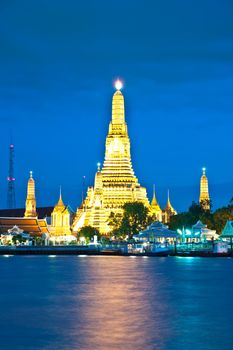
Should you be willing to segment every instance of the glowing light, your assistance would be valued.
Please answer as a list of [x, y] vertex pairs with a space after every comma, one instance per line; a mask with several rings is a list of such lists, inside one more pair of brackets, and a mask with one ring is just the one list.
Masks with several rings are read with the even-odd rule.
[[11, 177], [7, 177], [7, 180], [10, 181], [15, 181], [15, 178]]
[[118, 78], [118, 81], [117, 79], [115, 83], [115, 87], [117, 90], [121, 90], [123, 86], [123, 84]]
[[57, 256], [55, 255], [49, 255], [49, 258], [55, 258]]

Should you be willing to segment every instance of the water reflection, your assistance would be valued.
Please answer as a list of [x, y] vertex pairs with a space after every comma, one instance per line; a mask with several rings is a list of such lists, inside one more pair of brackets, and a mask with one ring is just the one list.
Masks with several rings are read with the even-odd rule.
[[233, 289], [233, 280], [231, 276], [233, 265], [233, 259], [211, 259], [141, 258], [132, 259], [125, 257], [64, 257], [58, 256], [54, 258], [36, 257], [14, 257], [7, 259], [0, 257], [1, 278], [0, 283], [0, 348], [4, 350], [13, 350], [41, 349], [45, 350], [74, 349], [82, 350], [149, 349], [188, 350], [193, 348], [193, 343], [197, 349], [232, 349], [233, 300], [229, 297]]
[[[81, 315], [82, 321], [77, 332], [77, 348], [88, 349], [133, 349], [140, 349], [143, 347], [147, 349], [153, 349], [156, 344], [161, 348], [164, 343], [164, 338], [169, 336], [169, 323], [165, 329], [161, 319], [169, 312], [165, 300], [167, 295], [162, 293], [164, 281], [160, 274], [156, 279], [156, 265], [152, 277], [147, 260], [141, 259], [117, 258], [103, 258], [98, 260], [89, 259], [87, 263], [89, 272], [89, 280], [85, 280], [85, 290], [82, 299]], [[76, 311], [80, 318], [80, 306]], [[77, 300], [80, 296], [77, 290]]]

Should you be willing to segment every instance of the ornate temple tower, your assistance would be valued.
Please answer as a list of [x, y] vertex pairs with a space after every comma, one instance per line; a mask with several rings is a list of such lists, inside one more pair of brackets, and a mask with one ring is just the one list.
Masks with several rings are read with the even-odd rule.
[[58, 236], [64, 236], [69, 235], [71, 234], [70, 225], [70, 213], [68, 209], [64, 204], [62, 199], [61, 188], [60, 190], [60, 194], [58, 202], [55, 206], [51, 215], [52, 220], [51, 222], [50, 231], [51, 235]]
[[150, 214], [154, 217], [155, 217], [156, 220], [161, 222], [162, 220], [162, 211], [157, 201], [155, 193], [155, 185], [153, 185], [153, 196], [150, 206]]
[[35, 182], [32, 176], [32, 171], [30, 171], [30, 177], [28, 181], [27, 192], [26, 205], [26, 209], [24, 215], [26, 217], [37, 217], [36, 208], [35, 188]]
[[200, 181], [200, 193], [199, 202], [201, 206], [202, 206], [204, 210], [210, 210], [210, 199], [208, 187], [208, 179], [206, 175], [206, 168], [202, 168], [202, 175]]
[[176, 215], [177, 215], [177, 211], [172, 207], [170, 200], [170, 194], [168, 189], [168, 196], [167, 203], [163, 211], [163, 222], [165, 223], [169, 223], [170, 221], [171, 216]]
[[111, 230], [108, 225], [108, 219], [111, 212], [117, 213], [121, 213], [123, 205], [127, 202], [140, 201], [149, 207], [146, 189], [140, 185], [135, 175], [132, 167], [130, 149], [130, 140], [128, 134], [127, 126], [125, 119], [124, 97], [121, 91], [121, 82], [117, 80], [116, 87], [117, 91], [114, 93], [112, 101], [112, 118], [109, 125], [109, 129], [105, 146], [105, 159], [102, 169], [100, 169], [100, 164], [98, 164], [94, 187], [89, 187], [86, 198], [80, 207], [77, 211], [73, 226], [73, 230], [76, 232], [83, 226], [90, 225], [95, 227], [103, 234], [107, 233]]

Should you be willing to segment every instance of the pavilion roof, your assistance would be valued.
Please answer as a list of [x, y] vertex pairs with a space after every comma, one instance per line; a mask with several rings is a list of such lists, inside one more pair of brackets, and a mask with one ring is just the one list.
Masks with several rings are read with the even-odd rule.
[[192, 226], [192, 229], [200, 229], [201, 230], [203, 228], [207, 227], [207, 225], [203, 224], [201, 220], [198, 220], [197, 223]]
[[26, 232], [32, 235], [41, 235], [44, 233], [48, 233], [48, 229], [46, 220], [44, 219], [31, 218], [23, 217], [0, 217], [0, 233], [7, 233], [12, 227], [16, 226], [24, 232]]
[[138, 234], [138, 238], [148, 237], [152, 236], [157, 237], [174, 238], [179, 237], [179, 234], [175, 231], [169, 230], [167, 226], [158, 221], [153, 223], [146, 229]]
[[229, 237], [233, 237], [233, 221], [228, 220], [226, 223], [224, 228], [220, 236], [220, 238]]

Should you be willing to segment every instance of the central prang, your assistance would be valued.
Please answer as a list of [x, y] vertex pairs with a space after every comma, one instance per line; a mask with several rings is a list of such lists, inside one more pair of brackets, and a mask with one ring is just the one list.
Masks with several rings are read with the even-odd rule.
[[101, 234], [107, 234], [110, 230], [108, 223], [108, 219], [111, 213], [122, 213], [122, 208], [125, 203], [132, 202], [142, 202], [145, 206], [149, 207], [149, 202], [147, 196], [146, 189], [140, 186], [137, 178], [134, 173], [131, 160], [130, 147], [130, 140], [128, 134], [127, 125], [125, 121], [125, 116], [124, 97], [121, 91], [122, 83], [118, 80], [115, 84], [117, 91], [114, 93], [112, 101], [112, 117], [109, 126], [109, 131], [106, 139], [105, 150], [105, 157], [102, 169], [99, 166], [95, 176], [95, 181], [94, 186], [88, 188], [87, 195], [80, 208], [78, 208], [74, 222], [73, 229], [76, 233], [82, 226], [92, 226], [99, 230]]

